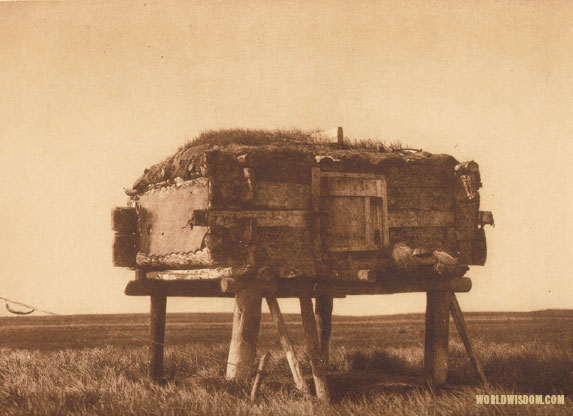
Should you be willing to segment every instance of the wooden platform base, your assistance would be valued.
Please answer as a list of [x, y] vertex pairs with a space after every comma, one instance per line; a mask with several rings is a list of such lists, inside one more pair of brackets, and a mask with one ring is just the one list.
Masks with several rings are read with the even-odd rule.
[[397, 277], [373, 282], [350, 282], [330, 280], [317, 280], [304, 278], [282, 279], [272, 282], [254, 280], [240, 284], [231, 278], [203, 280], [181, 280], [169, 281], [145, 279], [130, 281], [125, 290], [125, 294], [129, 296], [144, 296], [159, 295], [181, 297], [234, 297], [235, 291], [245, 289], [250, 284], [257, 286], [262, 292], [263, 297], [293, 298], [308, 297], [314, 298], [319, 297], [335, 297], [341, 298], [347, 295], [359, 295], [390, 294], [435, 291], [462, 292], [469, 292], [471, 288], [471, 281], [468, 277], [442, 278]]
[[[304, 279], [279, 279], [271, 282], [259, 280], [237, 281], [226, 278], [215, 279], [170, 281], [141, 278], [128, 283], [125, 293], [130, 296], [151, 296], [151, 316], [150, 377], [157, 382], [161, 382], [163, 369], [163, 348], [165, 328], [166, 300], [168, 296], [201, 297], [236, 297], [236, 304], [227, 378], [246, 380], [257, 370], [253, 368], [256, 352], [256, 342], [260, 318], [260, 305], [263, 297], [267, 298], [296, 386], [303, 391], [308, 391], [281, 315], [276, 298], [281, 297], [296, 297], [300, 299], [301, 313], [307, 351], [310, 358], [317, 395], [322, 400], [329, 400], [330, 395], [325, 370], [327, 364], [332, 312], [332, 298], [349, 295], [406, 293], [411, 292], [426, 292], [427, 299], [424, 365], [424, 375], [431, 389], [445, 384], [447, 373], [449, 318], [451, 312], [477, 375], [481, 381], [485, 383], [485, 377], [471, 347], [462, 313], [454, 292], [468, 292], [471, 288], [471, 280], [466, 277], [443, 279], [411, 277], [398, 277], [382, 281], [370, 282], [351, 282]], [[313, 313], [312, 298], [316, 298], [316, 307]]]

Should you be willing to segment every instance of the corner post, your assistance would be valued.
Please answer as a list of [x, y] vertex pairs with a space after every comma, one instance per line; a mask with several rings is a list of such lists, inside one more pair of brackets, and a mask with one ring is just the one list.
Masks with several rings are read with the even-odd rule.
[[262, 294], [253, 283], [235, 294], [235, 305], [233, 317], [232, 337], [229, 349], [227, 369], [226, 370], [226, 378], [241, 381], [245, 381], [249, 380], [254, 370], [254, 365], [256, 354], [256, 349], [261, 317], [261, 312]]
[[317, 327], [319, 343], [319, 347], [322, 358], [324, 364], [328, 364], [329, 360], [329, 344], [332, 325], [333, 297], [316, 297], [315, 306], [315, 316]]
[[427, 303], [425, 323], [425, 342], [424, 365], [424, 373], [426, 380], [431, 388], [439, 387], [445, 384], [447, 375], [448, 346], [450, 305], [451, 295], [449, 291], [427, 291]]
[[156, 295], [151, 295], [150, 318], [150, 338], [152, 342], [149, 348], [149, 355], [150, 359], [149, 370], [149, 375], [152, 381], [160, 384], [163, 380], [164, 343], [165, 335], [166, 307], [167, 296], [160, 294]]

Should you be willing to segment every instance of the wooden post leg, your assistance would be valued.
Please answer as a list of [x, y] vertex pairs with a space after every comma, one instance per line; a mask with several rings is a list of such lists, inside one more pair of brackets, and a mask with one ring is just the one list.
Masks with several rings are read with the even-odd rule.
[[273, 319], [279, 333], [279, 338], [287, 359], [296, 387], [302, 391], [308, 391], [308, 387], [305, 381], [301, 370], [300, 365], [295, 353], [294, 348], [288, 336], [287, 330], [279, 306], [277, 299], [274, 297], [267, 297], [266, 300]]
[[260, 292], [255, 288], [249, 287], [237, 292], [235, 296], [235, 304], [233, 320], [232, 337], [229, 350], [226, 378], [242, 381], [248, 380], [252, 375], [256, 353], [256, 349], [261, 316], [261, 306], [262, 298]]
[[326, 374], [322, 361], [319, 345], [316, 323], [314, 318], [312, 300], [308, 297], [300, 297], [301, 314], [302, 320], [306, 344], [307, 352], [310, 358], [314, 382], [317, 396], [320, 400], [327, 401], [330, 399]]
[[149, 366], [149, 375], [152, 381], [159, 383], [163, 382], [163, 371], [164, 345], [165, 329], [166, 307], [166, 296], [162, 295], [151, 295], [150, 320], [150, 338], [153, 342], [149, 348], [150, 365]]
[[315, 316], [317, 324], [319, 347], [324, 365], [329, 363], [329, 345], [332, 323], [333, 298], [327, 297], [317, 297], [315, 305]]
[[451, 293], [447, 291], [432, 291], [427, 293], [426, 325], [425, 330], [425, 340], [424, 371], [426, 379], [431, 388], [438, 387], [445, 384], [447, 375], [448, 346], [449, 324], [449, 313]]
[[451, 293], [451, 299], [450, 310], [459, 334], [461, 338], [474, 370], [481, 383], [485, 385], [487, 382], [486, 378], [474, 352], [467, 331], [467, 326], [457, 299], [455, 293]]

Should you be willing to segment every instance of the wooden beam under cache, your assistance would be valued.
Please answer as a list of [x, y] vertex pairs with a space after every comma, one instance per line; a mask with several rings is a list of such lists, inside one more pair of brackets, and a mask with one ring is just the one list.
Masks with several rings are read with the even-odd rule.
[[[304, 296], [313, 297], [343, 297], [347, 295], [408, 293], [441, 290], [445, 290], [453, 292], [468, 292], [471, 288], [471, 281], [468, 277], [445, 278], [419, 278], [397, 277], [383, 281], [371, 282], [349, 282], [329, 280], [319, 280], [307, 278], [281, 279], [277, 281], [278, 288], [268, 288], [268, 295], [283, 298], [292, 298]], [[125, 294], [129, 296], [148, 296], [158, 294], [162, 294], [166, 296], [193, 297], [233, 297], [239, 283], [232, 278], [204, 280], [186, 280], [165, 281], [145, 279], [130, 281], [125, 290]], [[266, 296], [264, 282], [254, 279], [249, 284], [262, 286], [263, 296]], [[226, 289], [221, 289], [224, 280]]]

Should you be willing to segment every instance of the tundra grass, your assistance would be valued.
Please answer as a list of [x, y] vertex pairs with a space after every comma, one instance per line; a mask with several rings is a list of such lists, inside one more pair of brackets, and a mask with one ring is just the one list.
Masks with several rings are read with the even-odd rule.
[[[325, 415], [468, 415], [479, 414], [560, 415], [573, 414], [571, 377], [573, 352], [571, 345], [571, 317], [552, 317], [522, 314], [469, 315], [468, 321], [476, 350], [489, 382], [488, 386], [478, 386], [462, 345], [452, 329], [450, 349], [448, 383], [445, 388], [431, 392], [421, 381], [423, 354], [423, 322], [420, 315], [372, 318], [335, 318], [329, 370], [333, 400], [330, 404], [321, 403], [295, 390], [285, 360], [268, 317], [264, 317], [258, 353], [271, 352], [268, 370], [270, 374], [265, 380], [256, 404], [249, 401], [250, 383], [239, 383], [225, 380], [224, 375], [230, 328], [228, 316], [206, 317], [207, 323], [201, 322], [190, 315], [168, 316], [167, 344], [165, 362], [165, 385], [151, 384], [147, 378], [147, 349], [136, 340], [108, 345], [117, 335], [100, 336], [101, 346], [81, 345], [84, 327], [67, 325], [61, 318], [56, 318], [57, 325], [48, 326], [49, 319], [0, 319], [0, 335], [3, 342], [0, 352], [0, 415]], [[566, 396], [564, 405], [477, 405], [475, 394], [562, 394]], [[119, 322], [138, 335], [145, 335], [144, 317], [133, 316], [128, 319], [99, 316], [92, 321], [118, 329]], [[301, 327], [295, 317], [289, 316], [286, 322], [295, 344], [302, 345]], [[296, 351], [306, 375], [311, 373], [303, 348], [297, 346]], [[37, 348], [31, 348], [24, 335], [10, 339], [17, 332], [26, 334], [26, 327], [35, 328], [27, 335], [35, 339]], [[201, 338], [185, 337], [185, 330], [196, 333], [207, 332], [204, 343]], [[46, 332], [53, 341], [49, 348], [41, 348]], [[57, 339], [62, 332], [67, 334], [56, 348]], [[506, 323], [505, 337], [500, 328], [500, 323]]]

